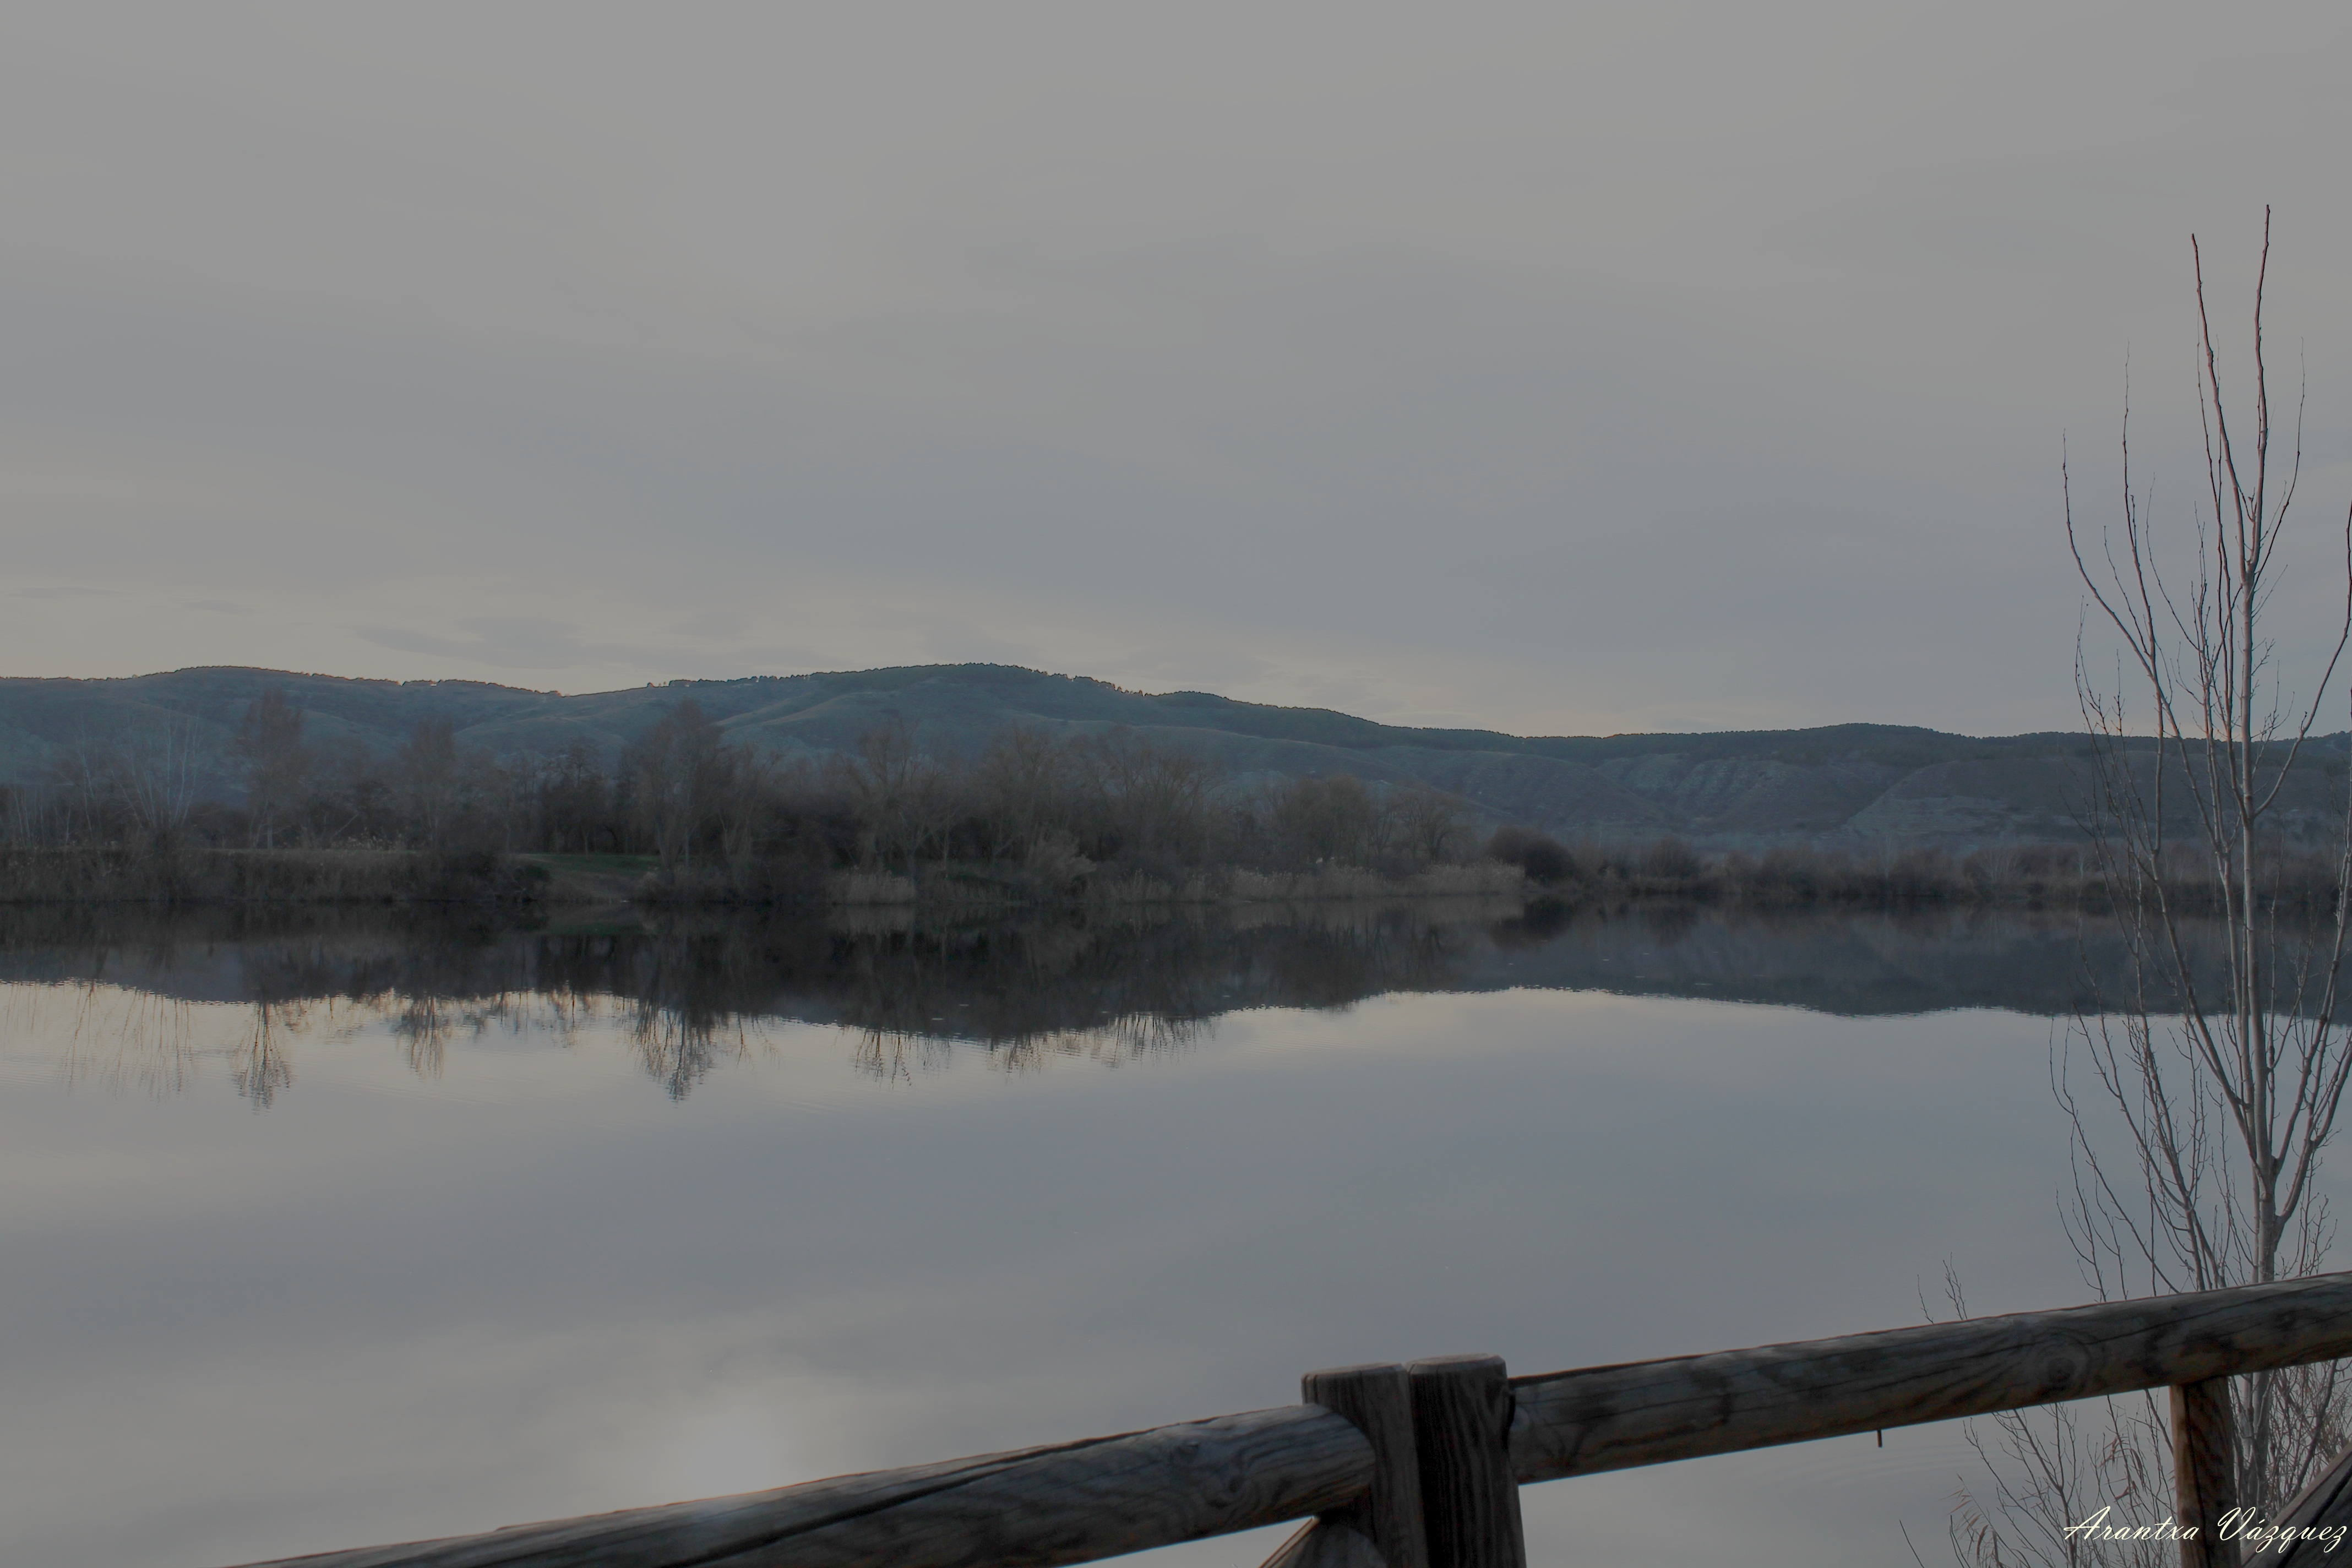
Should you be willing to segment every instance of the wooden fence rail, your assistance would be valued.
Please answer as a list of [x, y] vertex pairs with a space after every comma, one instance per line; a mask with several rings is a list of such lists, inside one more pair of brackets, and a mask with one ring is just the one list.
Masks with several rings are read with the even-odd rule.
[[[2226, 1290], [2153, 1298], [1507, 1379], [1498, 1357], [1467, 1356], [1309, 1373], [1305, 1404], [1070, 1443], [814, 1481], [779, 1489], [515, 1527], [483, 1534], [326, 1553], [247, 1568], [1048, 1568], [1312, 1517], [1267, 1568], [1521, 1568], [1517, 1486], [1565, 1477], [2158, 1387], [2174, 1387], [2181, 1524], [2201, 1527], [2181, 1559], [2193, 1568], [2237, 1561], [2213, 1528], [2231, 1507], [2226, 1405], [2217, 1378], [2352, 1355], [2352, 1272]], [[2352, 1523], [2352, 1454], [2290, 1510], [2298, 1523]], [[2291, 1566], [2318, 1556], [2268, 1557]]]

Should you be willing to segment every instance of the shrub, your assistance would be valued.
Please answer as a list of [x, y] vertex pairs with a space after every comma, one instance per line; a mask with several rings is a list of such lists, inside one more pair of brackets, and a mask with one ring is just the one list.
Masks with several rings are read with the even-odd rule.
[[1643, 851], [1636, 864], [1637, 875], [1654, 879], [1686, 881], [1697, 879], [1703, 870], [1703, 864], [1698, 855], [1687, 842], [1677, 837], [1660, 837]]
[[1507, 826], [1497, 830], [1489, 841], [1485, 858], [1520, 867], [1529, 879], [1540, 885], [1553, 886], [1571, 879], [1579, 868], [1570, 851], [1551, 837], [1528, 827]]

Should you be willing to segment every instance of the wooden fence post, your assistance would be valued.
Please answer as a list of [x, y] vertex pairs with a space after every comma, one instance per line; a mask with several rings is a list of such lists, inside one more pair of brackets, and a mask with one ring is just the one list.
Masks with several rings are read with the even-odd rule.
[[2170, 1402], [2175, 1465], [2178, 1522], [2184, 1530], [2194, 1525], [2196, 1536], [2181, 1541], [2181, 1568], [2238, 1568], [2240, 1559], [2236, 1542], [2220, 1540], [2218, 1531], [2224, 1515], [2236, 1506], [2233, 1464], [2234, 1442], [2226, 1376], [2171, 1386]]
[[[1429, 1568], [1414, 1436], [1411, 1385], [1405, 1367], [1392, 1363], [1370, 1363], [1309, 1373], [1302, 1381], [1303, 1399], [1347, 1418], [1370, 1441], [1376, 1457], [1376, 1474], [1368, 1494], [1345, 1507], [1324, 1513], [1286, 1542], [1264, 1568], [1370, 1568], [1374, 1560], [1384, 1568]], [[1366, 1556], [1367, 1546], [1378, 1558]]]
[[1517, 1486], [1510, 1457], [1510, 1429], [1516, 1407], [1502, 1358], [1495, 1356], [1458, 1355], [1415, 1362], [1408, 1367], [1430, 1568], [1527, 1568]]

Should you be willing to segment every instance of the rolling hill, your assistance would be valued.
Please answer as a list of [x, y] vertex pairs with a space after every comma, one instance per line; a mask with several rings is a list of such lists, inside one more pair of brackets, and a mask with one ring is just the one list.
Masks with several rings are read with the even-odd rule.
[[[1800, 844], [1861, 848], [2072, 840], [2086, 784], [2087, 742], [2070, 732], [1981, 739], [1903, 726], [1853, 724], [1800, 731], [1562, 737], [1391, 726], [1331, 710], [1257, 705], [1200, 692], [1139, 693], [1092, 679], [988, 664], [689, 681], [570, 697], [472, 681], [379, 681], [236, 668], [204, 668], [116, 679], [0, 679], [0, 783], [34, 781], [73, 752], [189, 725], [207, 794], [236, 795], [227, 742], [247, 705], [273, 686], [304, 710], [312, 743], [389, 751], [425, 719], [448, 720], [461, 745], [503, 753], [552, 753], [583, 740], [609, 760], [668, 709], [690, 698], [719, 721], [731, 740], [783, 754], [816, 757], [850, 749], [860, 735], [894, 720], [913, 725], [920, 746], [936, 753], [971, 753], [1009, 725], [1079, 734], [1119, 729], [1212, 757], [1236, 779], [1349, 773], [1371, 781], [1423, 782], [1464, 795], [1490, 821], [1527, 823], [1567, 837], [1633, 842], [1674, 833], [1717, 850]], [[2313, 826], [2336, 815], [2347, 736], [2316, 745], [2312, 767], [2299, 768], [2281, 805]]]

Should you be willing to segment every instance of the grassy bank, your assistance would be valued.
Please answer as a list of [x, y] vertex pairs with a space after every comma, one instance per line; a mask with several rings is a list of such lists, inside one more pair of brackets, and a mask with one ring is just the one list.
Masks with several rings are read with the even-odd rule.
[[543, 898], [550, 879], [544, 868], [495, 854], [361, 849], [131, 849], [112, 846], [58, 848], [0, 848], [0, 903], [139, 903], [155, 905], [272, 903], [524, 903]]
[[1221, 868], [1161, 875], [1113, 867], [1072, 880], [1046, 877], [1022, 867], [962, 862], [919, 866], [912, 874], [853, 870], [822, 873], [797, 862], [754, 862], [734, 869], [707, 864], [664, 869], [656, 857], [615, 854], [496, 854], [350, 848], [137, 850], [115, 847], [0, 849], [0, 902], [178, 905], [290, 903], [404, 903], [596, 905], [635, 903], [657, 907], [913, 907], [975, 913], [1049, 906], [1107, 907], [1519, 896], [1527, 880], [1517, 867], [1485, 862], [1389, 875], [1348, 867], [1284, 874]]
[[[2000, 908], [2109, 911], [2116, 893], [2095, 850], [2087, 846], [2040, 845], [2000, 846], [1965, 854], [1919, 847], [1871, 855], [1800, 847], [1706, 858], [1671, 837], [1643, 847], [1567, 846], [1522, 829], [1498, 834], [1488, 853], [1522, 869], [1538, 898], [1567, 904], [1610, 904], [1646, 899], [1729, 904], [1765, 909], [1835, 908]], [[2255, 868], [2257, 896], [2268, 909], [2294, 917], [2329, 916], [2334, 908], [2336, 863], [2317, 853], [2283, 853], [2259, 860]], [[2161, 876], [2168, 907], [2183, 915], [2212, 915], [2223, 905], [2209, 864], [2187, 852], [2168, 858]]]
[[836, 907], [911, 905], [949, 908], [1023, 907], [1048, 904], [1107, 907], [1171, 904], [1293, 903], [1441, 898], [1517, 898], [1527, 891], [1526, 875], [1517, 867], [1480, 861], [1470, 865], [1433, 866], [1413, 872], [1392, 875], [1346, 866], [1288, 873], [1267, 873], [1235, 868], [1214, 868], [1155, 876], [1142, 871], [1103, 869], [1075, 882], [1052, 883], [1023, 869], [971, 866], [925, 868], [913, 876], [862, 871], [836, 872], [826, 879], [826, 902]]
[[[1078, 876], [982, 861], [919, 863], [910, 872], [825, 868], [804, 860], [750, 860], [733, 868], [704, 862], [664, 870], [656, 857], [622, 854], [503, 854], [368, 848], [140, 850], [118, 847], [0, 849], [0, 904], [405, 904], [908, 909], [976, 915], [1031, 909], [1281, 905], [1459, 899], [1605, 907], [1650, 900], [1770, 908], [1983, 908], [2106, 910], [2111, 889], [2086, 847], [2016, 846], [1961, 855], [1927, 849], [1871, 856], [1805, 849], [1706, 857], [1671, 838], [1641, 847], [1566, 846], [1517, 829], [1497, 837], [1486, 859], [1388, 871], [1332, 864], [1301, 871], [1090, 865]], [[2299, 916], [2332, 910], [2333, 866], [2320, 857], [2285, 857], [2258, 867], [2258, 882], [2270, 907]], [[2186, 857], [2167, 868], [2166, 896], [2180, 913], [2201, 913], [2219, 904], [2217, 889]]]

